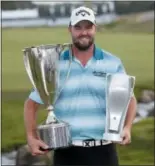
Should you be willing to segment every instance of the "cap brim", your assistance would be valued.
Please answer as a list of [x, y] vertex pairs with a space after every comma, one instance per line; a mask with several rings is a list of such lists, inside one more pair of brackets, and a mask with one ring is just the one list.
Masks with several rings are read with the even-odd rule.
[[88, 18], [89, 19], [86, 18], [84, 19], [75, 20], [74, 22], [71, 22], [71, 25], [74, 26], [80, 22], [83, 21], [88, 21], [95, 25], [96, 25], [96, 22], [95, 21]]

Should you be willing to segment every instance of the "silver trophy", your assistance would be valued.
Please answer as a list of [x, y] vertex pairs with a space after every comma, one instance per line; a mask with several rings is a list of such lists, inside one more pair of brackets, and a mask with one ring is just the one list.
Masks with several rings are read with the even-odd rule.
[[[49, 150], [60, 148], [64, 148], [70, 146], [71, 142], [70, 131], [70, 127], [67, 123], [60, 120], [55, 116], [54, 111], [54, 105], [57, 100], [58, 99], [61, 92], [69, 75], [72, 59], [72, 53], [71, 44], [59, 44], [55, 45], [43, 45], [30, 47], [23, 50], [24, 54], [24, 63], [26, 70], [27, 73], [31, 83], [32, 83], [34, 89], [36, 89], [48, 111], [48, 115], [46, 121], [42, 124], [38, 126], [38, 133], [41, 139], [44, 142], [49, 146]], [[60, 75], [59, 66], [59, 61], [61, 53], [63, 52], [66, 47], [67, 49], [68, 47], [69, 51], [68, 70], [65, 77], [64, 83], [62, 88], [59, 88], [59, 73]]]
[[116, 142], [121, 142], [122, 140], [121, 134], [122, 134], [123, 129], [127, 112], [129, 103], [132, 96], [135, 83], [135, 78], [134, 76], [130, 76], [126, 74], [121, 73], [117, 73], [115, 74], [107, 74], [106, 81], [106, 115], [105, 132], [103, 135], [103, 139], [106, 140]]

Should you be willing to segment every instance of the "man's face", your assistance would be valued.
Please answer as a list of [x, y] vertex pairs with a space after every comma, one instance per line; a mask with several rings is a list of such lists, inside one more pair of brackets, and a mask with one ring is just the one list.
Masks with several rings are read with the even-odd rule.
[[92, 23], [90, 21], [86, 21], [85, 20], [81, 21], [74, 26], [70, 26], [70, 28], [69, 28], [72, 38], [72, 40], [74, 44], [79, 50], [83, 50], [84, 51], [88, 49], [94, 42], [94, 38], [96, 31], [96, 26]]

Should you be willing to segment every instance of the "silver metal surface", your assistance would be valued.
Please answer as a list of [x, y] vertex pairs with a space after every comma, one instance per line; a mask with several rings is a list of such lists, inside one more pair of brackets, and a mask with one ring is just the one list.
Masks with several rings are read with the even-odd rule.
[[107, 76], [107, 80], [106, 85], [107, 83], [106, 90], [106, 117], [105, 132], [103, 136], [103, 139], [110, 141], [114, 141], [118, 142], [122, 141], [122, 140], [121, 136], [128, 108], [129, 103], [132, 95], [133, 95], [133, 91], [135, 82], [135, 77], [131, 76], [121, 73], [118, 73], [114, 74], [108, 74]]
[[70, 70], [71, 63], [72, 61], [71, 48], [71, 44], [66, 44], [60, 45], [62, 44], [59, 44], [55, 45], [45, 45], [37, 46], [26, 48], [23, 50], [24, 54], [24, 64], [29, 78], [34, 88], [38, 91], [40, 96], [47, 108], [52, 108], [51, 106], [53, 103], [54, 106], [54, 103], [58, 97], [62, 89], [54, 96], [56, 98], [52, 101], [53, 96], [57, 89], [59, 80], [59, 71], [58, 64], [61, 53], [63, 52], [65, 48], [69, 48], [70, 52], [70, 57], [68, 65], [68, 72], [66, 77], [66, 81], [67, 80]]
[[[63, 122], [56, 117], [54, 113], [54, 105], [60, 94], [69, 76], [72, 59], [72, 53], [71, 44], [58, 44], [56, 45], [43, 45], [30, 47], [23, 50], [24, 54], [24, 62], [25, 68], [31, 83], [32, 83], [33, 87], [33, 88], [37, 90], [45, 106], [48, 111], [48, 115], [45, 124], [41, 124], [38, 128], [38, 132], [40, 136], [41, 139], [48, 145], [50, 149], [56, 148], [60, 148], [64, 147], [69, 146], [70, 134], [69, 126], [67, 123]], [[65, 48], [69, 48], [69, 55], [70, 57], [68, 61], [68, 71], [65, 77], [65, 79], [62, 87], [60, 89], [59, 86], [59, 73], [60, 75], [59, 66], [59, 62], [61, 53], [63, 52]]]
[[71, 146], [71, 145], [70, 128], [68, 124], [64, 123], [62, 123], [52, 124], [54, 123], [50, 124], [41, 125], [38, 127], [39, 131], [39, 135], [42, 140], [48, 145], [50, 150], [54, 149], [63, 148]]

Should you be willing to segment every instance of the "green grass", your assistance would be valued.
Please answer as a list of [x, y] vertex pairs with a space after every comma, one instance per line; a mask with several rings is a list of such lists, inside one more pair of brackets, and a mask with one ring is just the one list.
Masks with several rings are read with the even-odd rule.
[[154, 20], [150, 20], [143, 22], [136, 22], [135, 19], [137, 17], [133, 16], [132, 16], [131, 20], [123, 18], [115, 22], [110, 23], [106, 25], [101, 26], [101, 30], [102, 29], [109, 31], [109, 30], [113, 32], [124, 32], [129, 33], [127, 32], [138, 33], [154, 33]]
[[[30, 28], [28, 29], [3, 29], [2, 32], [2, 147], [1, 145], [2, 151], [6, 151], [19, 146], [20, 145], [26, 143], [25, 136], [23, 120], [23, 108], [24, 102], [28, 95], [32, 87], [24, 68], [22, 49], [29, 46], [43, 44], [48, 44], [69, 42], [70, 38], [67, 29], [63, 28]], [[141, 33], [137, 34], [127, 33], [114, 33], [105, 31], [97, 33], [96, 40], [97, 45], [102, 48], [113, 53], [121, 58], [128, 73], [128, 74], [136, 76], [136, 85], [135, 90], [137, 99], [140, 93], [141, 89], [145, 88], [152, 89], [154, 88], [154, 71], [153, 73], [154, 65], [154, 34], [145, 34]], [[44, 120], [46, 116], [46, 112], [43, 107], [39, 113], [38, 123]], [[125, 163], [128, 159], [128, 157], [123, 157], [124, 161], [122, 160]], [[149, 144], [145, 140], [144, 143]], [[144, 154], [144, 152], [140, 152]]]
[[[21, 51], [24, 47], [41, 44], [70, 42], [68, 31], [66, 29], [58, 28], [45, 28], [47, 29], [39, 28], [34, 29], [22, 29], [2, 30], [2, 71], [3, 77], [2, 86], [3, 90], [24, 90], [30, 88], [31, 86], [26, 74], [23, 63], [23, 56]], [[136, 85], [142, 85], [151, 86], [151, 88], [153, 84], [153, 80], [154, 52], [154, 36], [150, 34], [139, 34], [109, 33], [99, 32], [96, 37], [96, 41], [97, 45], [115, 54], [121, 58], [123, 62], [128, 73], [136, 76]], [[10, 85], [10, 77], [13, 73], [13, 78]]]
[[126, 146], [118, 145], [118, 151], [120, 163], [122, 165], [153, 165], [154, 161], [154, 119], [152, 118], [148, 118], [138, 123], [133, 126], [132, 135], [132, 142], [131, 144]]

